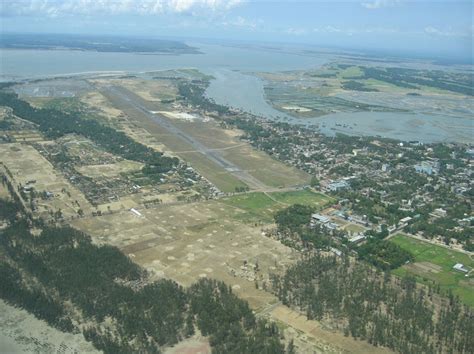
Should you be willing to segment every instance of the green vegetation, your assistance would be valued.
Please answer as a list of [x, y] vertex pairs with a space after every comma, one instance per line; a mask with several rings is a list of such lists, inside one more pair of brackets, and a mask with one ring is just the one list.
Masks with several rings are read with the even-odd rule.
[[[14, 187], [7, 177], [7, 176], [2, 173], [0, 175], [2, 186], [6, 187], [9, 193], [12, 200], [7, 200], [0, 198], [0, 220], [5, 220], [9, 222], [13, 222], [20, 216], [19, 212], [26, 213], [26, 210], [21, 202], [20, 198], [16, 192]], [[9, 170], [5, 170], [11, 179], [12, 175]]]
[[[186, 152], [184, 153], [180, 153], [180, 157], [192, 166], [222, 191], [231, 193], [236, 191], [236, 188], [243, 189], [247, 188], [248, 186], [228, 171], [222, 168], [202, 154], [198, 152]], [[167, 141], [174, 138], [166, 137], [163, 139]]]
[[360, 91], [367, 92], [378, 92], [379, 90], [372, 88], [368, 87], [362, 83], [352, 80], [348, 81], [346, 81], [342, 82], [342, 88], [346, 90]]
[[[262, 74], [267, 83], [265, 87], [266, 98], [276, 108], [287, 114], [302, 118], [320, 116], [334, 112], [359, 112], [363, 111], [402, 112], [424, 109], [422, 100], [411, 100], [405, 105], [392, 106], [394, 99], [402, 95], [415, 96], [420, 96], [426, 92], [428, 101], [434, 99], [433, 93], [446, 95], [452, 93], [473, 96], [474, 92], [472, 85], [474, 78], [473, 73], [449, 71], [412, 69], [397, 67], [379, 67], [367, 65], [351, 65], [330, 63], [314, 71], [308, 71]], [[354, 94], [349, 94], [340, 90], [346, 91], [373, 92], [381, 92], [372, 96], [374, 100], [369, 105], [367, 99], [370, 95]], [[293, 106], [303, 107], [311, 110], [300, 111], [286, 108]], [[444, 107], [454, 114], [457, 108], [454, 104]], [[299, 82], [303, 77], [305, 81], [304, 86]], [[284, 84], [291, 81], [292, 85]], [[455, 100], [462, 100], [458, 96]]]
[[49, 109], [67, 112], [84, 112], [84, 106], [81, 102], [77, 97], [62, 97], [60, 98], [29, 98], [29, 101], [32, 101], [35, 106], [38, 106], [44, 109]]
[[178, 90], [179, 94], [184, 100], [188, 102], [194, 106], [208, 111], [212, 111], [216, 112], [220, 114], [224, 114], [229, 113], [229, 109], [222, 105], [217, 104], [206, 98], [204, 94], [209, 81], [204, 76], [202, 80], [195, 80], [191, 83], [187, 81], [182, 81], [178, 83]]
[[186, 68], [184, 69], [178, 69], [177, 72], [181, 74], [189, 75], [191, 78], [205, 81], [209, 81], [215, 78], [211, 75], [208, 75], [203, 73], [197, 69], [191, 68]]
[[0, 199], [0, 221], [3, 220], [7, 220], [11, 222], [13, 221], [17, 218], [18, 214], [18, 213], [22, 211], [20, 207], [14, 202], [2, 199]]
[[88, 51], [103, 52], [118, 52], [151, 53], [192, 54], [201, 53], [195, 48], [189, 46], [182, 42], [150, 38], [134, 38], [111, 36], [56, 34], [15, 34], [11, 33], [2, 35], [2, 40], [1, 44], [3, 48], [21, 48], [48, 49], [67, 48], [76, 50], [79, 49]]
[[271, 279], [273, 291], [284, 304], [295, 307], [305, 313], [308, 318], [330, 323], [332, 328], [337, 328], [343, 331], [345, 335], [366, 340], [376, 346], [386, 346], [398, 352], [408, 354], [448, 352], [469, 353], [474, 347], [474, 322], [472, 318], [474, 314], [470, 308], [464, 307], [457, 298], [451, 295], [447, 297], [440, 296], [434, 287], [424, 288], [417, 286], [413, 278], [392, 279], [389, 273], [382, 273], [366, 263], [352, 261], [347, 257], [330, 257], [317, 254], [306, 258], [288, 269], [283, 276], [273, 275]]
[[340, 78], [345, 79], [355, 79], [363, 76], [363, 72], [361, 68], [357, 66], [343, 65], [339, 64], [337, 67], [338, 74], [336, 75]]
[[31, 106], [26, 102], [18, 98], [16, 94], [3, 91], [0, 91], [0, 106], [7, 106], [12, 108], [15, 115], [21, 118], [32, 122], [38, 125], [40, 131], [50, 138], [57, 138], [67, 134], [78, 134], [88, 138], [108, 152], [122, 157], [126, 159], [142, 162], [146, 164], [143, 170], [144, 174], [154, 175], [168, 171], [178, 164], [178, 159], [163, 156], [162, 154], [154, 150], [134, 141], [125, 134], [107, 126], [101, 124], [96, 120], [84, 118], [81, 113], [72, 111], [68, 113], [60, 110], [49, 108], [35, 108]]
[[308, 190], [303, 190], [299, 191], [262, 193], [264, 192], [247, 193], [221, 199], [222, 203], [241, 209], [246, 213], [236, 215], [238, 218], [247, 222], [271, 222], [275, 212], [284, 208], [292, 204], [301, 204], [309, 206], [315, 210], [321, 208], [328, 203], [331, 199], [321, 194], [312, 192]]
[[[311, 225], [311, 216], [316, 210], [316, 208], [312, 206], [297, 204], [288, 207], [275, 213], [274, 218], [278, 230], [277, 235], [278, 239], [284, 244], [295, 249], [327, 249], [333, 243], [327, 230], [319, 225]], [[338, 234], [334, 231], [334, 235]]]
[[286, 192], [275, 192], [270, 194], [273, 198], [279, 202], [286, 204], [302, 204], [320, 208], [324, 206], [328, 203], [333, 200], [331, 197], [318, 193], [313, 192], [305, 189], [305, 190], [294, 191]]
[[274, 218], [277, 225], [280, 230], [287, 230], [291, 232], [296, 232], [302, 228], [310, 223], [312, 213], [314, 213], [314, 209], [312, 207], [299, 204], [295, 204], [287, 208], [276, 213]]
[[403, 88], [414, 89], [418, 89], [424, 86], [468, 95], [474, 95], [474, 89], [472, 86], [473, 74], [467, 74], [447, 72], [437, 71], [421, 70], [402, 68], [385, 68], [361, 67], [364, 73], [363, 79], [373, 79], [389, 83]]
[[459, 200], [460, 198], [453, 197], [452, 192], [446, 188], [436, 190], [437, 203], [445, 203], [447, 212], [446, 217], [438, 218], [430, 222], [426, 221], [430, 218], [429, 214], [431, 210], [427, 208], [420, 210], [419, 214], [421, 215], [418, 219], [407, 227], [405, 231], [414, 234], [422, 232], [424, 237], [431, 239], [438, 236], [442, 236], [445, 241], [448, 245], [451, 239], [455, 239], [462, 243], [465, 249], [472, 251], [474, 248], [472, 241], [474, 238], [474, 230], [472, 227], [458, 228], [458, 224], [456, 220], [464, 219], [466, 215], [471, 215], [471, 204], [465, 200]]
[[415, 276], [418, 281], [424, 284], [435, 284], [445, 291], [450, 291], [459, 296], [464, 303], [474, 307], [474, 287], [471, 277], [466, 278], [464, 273], [454, 270], [453, 267], [456, 263], [462, 263], [469, 269], [474, 269], [474, 262], [468, 255], [452, 250], [408, 237], [401, 234], [391, 237], [390, 241], [413, 254], [415, 264], [404, 266], [393, 271], [394, 274], [402, 276], [408, 274]]
[[135, 264], [116, 248], [111, 246], [98, 246], [93, 244], [89, 236], [69, 227], [47, 227], [42, 224], [40, 234], [35, 236], [30, 231], [29, 224], [24, 220], [19, 220], [0, 232], [0, 297], [11, 304], [25, 309], [62, 331], [78, 333], [78, 325], [85, 325], [83, 332], [84, 337], [105, 353], [159, 353], [163, 347], [167, 347], [193, 335], [197, 327], [209, 340], [214, 353], [250, 353], [254, 352], [285, 353], [276, 324], [256, 319], [247, 302], [239, 299], [226, 284], [212, 280], [202, 280], [187, 289], [170, 280], [148, 281], [146, 272]]
[[271, 222], [274, 210], [275, 202], [265, 194], [261, 192], [257, 192], [255, 193], [247, 193], [221, 199], [222, 202], [226, 204], [240, 209], [245, 212], [241, 214], [236, 214], [236, 217], [247, 222], [257, 222], [261, 221], [266, 222]]
[[410, 252], [391, 242], [382, 240], [371, 240], [358, 248], [357, 251], [359, 258], [367, 261], [377, 267], [384, 270], [395, 269], [408, 262], [413, 260], [413, 256]]

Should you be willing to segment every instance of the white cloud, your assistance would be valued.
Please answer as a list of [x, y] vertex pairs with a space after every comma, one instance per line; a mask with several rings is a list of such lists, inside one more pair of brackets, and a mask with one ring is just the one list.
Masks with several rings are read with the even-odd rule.
[[468, 37], [472, 37], [472, 27], [470, 31], [468, 30], [463, 32], [459, 31], [455, 31], [451, 28], [444, 29], [440, 29], [436, 27], [432, 26], [428, 26], [424, 28], [424, 33], [429, 35], [432, 36], [436, 36], [457, 37], [462, 37], [466, 36]]
[[299, 36], [307, 34], [307, 30], [302, 28], [289, 28], [284, 32], [291, 35]]
[[370, 1], [365, 1], [361, 3], [362, 6], [368, 9], [378, 9], [380, 8], [393, 6], [399, 3], [401, 1], [399, 0], [372, 0]]
[[239, 16], [236, 18], [232, 19], [221, 22], [222, 25], [224, 26], [237, 27], [252, 30], [258, 29], [256, 28], [264, 22], [261, 19], [257, 20], [247, 19], [243, 17]]
[[119, 14], [140, 15], [150, 15], [172, 13], [186, 13], [195, 14], [201, 12], [215, 12], [226, 11], [238, 5], [243, 0], [19, 0], [11, 1], [2, 1], [0, 12], [1, 16], [26, 16], [43, 15], [53, 17], [65, 15], [89, 15], [98, 13], [115, 15]]

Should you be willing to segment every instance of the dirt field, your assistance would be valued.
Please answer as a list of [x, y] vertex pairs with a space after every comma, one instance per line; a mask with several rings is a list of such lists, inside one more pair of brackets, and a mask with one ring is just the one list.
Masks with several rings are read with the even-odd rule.
[[316, 347], [318, 353], [351, 353], [355, 354], [388, 353], [394, 352], [386, 348], [375, 347], [364, 341], [358, 341], [350, 337], [346, 337], [341, 333], [332, 331], [322, 328], [318, 321], [307, 320], [305, 316], [282, 305], [274, 308], [271, 312], [271, 318], [276, 321], [283, 323], [285, 326], [289, 326], [302, 334], [295, 339], [295, 344], [301, 353], [313, 352]]
[[[92, 90], [80, 97], [81, 102], [85, 104], [90, 109], [99, 113], [100, 117], [102, 117], [111, 125], [125, 133], [134, 140], [158, 151], [164, 151], [164, 145], [158, 141], [147, 131], [133, 122], [129, 121], [127, 116], [120, 110], [114, 107], [108, 99], [102, 95], [99, 91]], [[93, 82], [101, 82], [101, 80], [90, 80]]]
[[438, 273], [442, 271], [442, 267], [438, 265], [428, 262], [420, 262], [418, 263], [413, 263], [406, 265], [406, 268], [411, 270], [416, 273]]
[[353, 223], [348, 223], [344, 225], [344, 230], [347, 231], [351, 233], [360, 233], [365, 231], [366, 229], [363, 227], [357, 224]]
[[2, 184], [0, 184], [0, 199], [4, 199], [8, 200], [10, 199], [10, 195], [6, 187]]
[[[258, 314], [279, 322], [288, 338], [295, 338], [295, 343], [301, 352], [340, 353], [364, 353], [387, 352], [373, 348], [365, 342], [360, 342], [323, 328], [316, 321], [308, 321], [301, 315], [281, 305], [276, 297], [261, 288], [268, 283], [268, 273], [281, 272], [299, 257], [296, 251], [262, 235], [262, 228], [239, 221], [247, 211], [240, 208], [217, 201], [210, 201], [201, 203], [160, 206], [148, 209], [139, 209], [140, 217], [129, 211], [94, 218], [73, 220], [74, 226], [91, 234], [96, 242], [105, 242], [117, 246], [134, 261], [146, 268], [155, 279], [162, 277], [170, 278], [187, 287], [202, 277], [210, 277], [224, 281], [231, 286], [236, 294], [247, 301]], [[196, 353], [202, 348], [197, 342], [190, 346], [198, 351], [177, 351]]]
[[96, 110], [106, 117], [112, 120], [117, 119], [124, 115], [121, 111], [113, 107], [110, 103], [100, 92], [96, 91], [90, 91], [80, 97], [80, 100], [88, 106]]
[[29, 313], [24, 310], [13, 307], [0, 300], [0, 353], [42, 353], [46, 354], [53, 353], [62, 353], [66, 354], [73, 353], [101, 353], [83, 338], [82, 334], [76, 334], [64, 333], [49, 326], [43, 321], [39, 320]]
[[[130, 210], [97, 218], [74, 220], [73, 225], [93, 235], [97, 241], [109, 243], [119, 247], [135, 261], [146, 268], [157, 277], [169, 277], [184, 285], [189, 285], [202, 277], [211, 277], [226, 281], [240, 295], [247, 299], [255, 309], [262, 309], [270, 302], [276, 301], [273, 296], [261, 290], [256, 289], [255, 280], [261, 284], [268, 279], [268, 272], [282, 270], [294, 261], [296, 256], [296, 252], [262, 235], [261, 230], [236, 220], [239, 214], [245, 211], [214, 201], [203, 203], [158, 206], [151, 209], [140, 209], [141, 217], [134, 215]], [[258, 271], [254, 268], [258, 262]]]
[[31, 143], [40, 141], [44, 140], [43, 136], [37, 131], [31, 130], [24, 130], [20, 131], [15, 131], [9, 132], [10, 136], [16, 140], [13, 141], [22, 142], [27, 142]]
[[167, 80], [154, 80], [132, 79], [121, 79], [116, 81], [121, 85], [134, 92], [147, 101], [151, 101], [160, 102], [163, 100], [171, 100], [176, 98], [177, 94], [177, 90], [175, 86]]
[[93, 178], [116, 177], [122, 173], [126, 173], [136, 171], [141, 169], [145, 165], [134, 161], [125, 160], [112, 164], [90, 165], [77, 167], [76, 169], [82, 174], [89, 177]]
[[207, 339], [198, 335], [196, 335], [188, 339], [183, 340], [173, 347], [167, 348], [164, 350], [164, 354], [211, 354], [211, 348]]
[[35, 149], [28, 145], [15, 143], [0, 145], [0, 161], [4, 163], [13, 175], [16, 188], [20, 184], [25, 187], [28, 181], [35, 181], [32, 185], [37, 192], [47, 191], [53, 194], [51, 198], [44, 200], [39, 199], [38, 208], [38, 213], [47, 215], [50, 210], [56, 211], [60, 209], [65, 217], [76, 216], [79, 208], [83, 209], [84, 213], [90, 214], [93, 208], [85, 198], [82, 193], [66, 181], [62, 175], [55, 171], [53, 166]]

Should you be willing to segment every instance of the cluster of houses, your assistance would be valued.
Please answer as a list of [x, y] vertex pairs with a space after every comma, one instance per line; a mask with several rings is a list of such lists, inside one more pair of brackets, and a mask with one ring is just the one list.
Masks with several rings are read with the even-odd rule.
[[413, 165], [417, 173], [423, 173], [429, 175], [438, 174], [440, 169], [440, 164], [438, 160], [428, 160], [426, 161], [422, 161], [421, 163]]
[[[436, 222], [436, 219], [453, 217], [457, 225], [453, 230], [460, 231], [470, 227], [472, 214], [457, 216], [450, 212], [454, 203], [461, 202], [469, 203], [470, 192], [473, 188], [472, 177], [472, 169], [474, 165], [474, 148], [458, 146], [454, 144], [444, 144], [441, 149], [415, 141], [394, 143], [390, 141], [374, 139], [363, 141], [354, 138], [354, 143], [348, 138], [344, 141], [335, 139], [331, 141], [321, 135], [299, 130], [295, 132], [298, 137], [297, 143], [289, 140], [280, 143], [276, 147], [269, 143], [272, 155], [315, 176], [316, 183], [324, 192], [331, 193], [349, 191], [351, 200], [348, 204], [356, 205], [362, 200], [370, 200], [377, 204], [377, 209], [397, 210], [400, 220], [375, 213], [368, 202], [361, 205], [358, 212], [368, 214], [368, 218], [360, 217], [363, 227], [370, 227], [371, 223], [384, 224], [397, 224], [390, 226], [389, 232], [417, 222], [422, 216], [416, 210], [429, 210], [430, 214], [427, 222]], [[283, 135], [287, 133], [282, 127], [264, 126]], [[438, 200], [439, 190], [446, 194], [446, 204]], [[323, 222], [330, 230], [333, 225], [329, 222]]]
[[[338, 224], [332, 221], [331, 217], [317, 213], [311, 214], [311, 218], [310, 227], [314, 227], [318, 225], [330, 231], [335, 230], [339, 228]], [[363, 233], [357, 233], [353, 235], [346, 234], [346, 236], [349, 242], [353, 244], [357, 244], [361, 242], [367, 238]]]

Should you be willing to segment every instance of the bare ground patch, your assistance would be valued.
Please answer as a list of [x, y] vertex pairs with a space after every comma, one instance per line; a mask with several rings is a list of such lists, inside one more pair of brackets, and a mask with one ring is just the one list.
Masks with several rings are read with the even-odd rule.
[[307, 320], [305, 316], [285, 306], [281, 305], [273, 309], [271, 313], [272, 319], [279, 321], [292, 327], [296, 330], [303, 333], [297, 339], [303, 343], [298, 346], [304, 346], [304, 343], [311, 344], [319, 349], [321, 353], [357, 353], [361, 354], [378, 353], [394, 353], [386, 348], [375, 347], [364, 341], [358, 341], [350, 337], [345, 337], [342, 333], [329, 331], [321, 327], [319, 322], [311, 320]]
[[434, 274], [438, 273], [442, 271], [442, 267], [438, 265], [428, 262], [414, 262], [416, 263], [411, 263], [406, 265], [405, 267], [415, 272], [416, 273], [434, 273]]
[[95, 349], [91, 343], [87, 342], [81, 334], [77, 334], [65, 333], [48, 326], [46, 322], [39, 320], [31, 314], [24, 310], [13, 307], [0, 300], [0, 353], [62, 353], [66, 354], [73, 353], [101, 353]]

